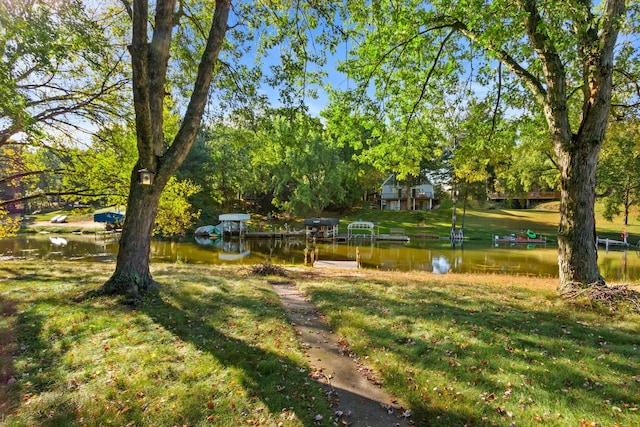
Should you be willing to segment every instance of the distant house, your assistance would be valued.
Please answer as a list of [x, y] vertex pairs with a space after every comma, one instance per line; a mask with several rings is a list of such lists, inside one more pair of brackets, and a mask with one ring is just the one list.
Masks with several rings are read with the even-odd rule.
[[432, 183], [426, 183], [409, 187], [398, 182], [394, 173], [382, 183], [382, 189], [380, 197], [380, 208], [390, 210], [429, 210], [433, 208], [434, 194], [434, 189]]

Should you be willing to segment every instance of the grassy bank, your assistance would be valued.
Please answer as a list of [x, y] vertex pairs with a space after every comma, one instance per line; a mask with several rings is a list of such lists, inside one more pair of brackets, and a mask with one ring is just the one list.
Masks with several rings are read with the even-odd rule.
[[[553, 202], [542, 204], [533, 209], [504, 209], [472, 202], [464, 215], [460, 205], [457, 211], [457, 228], [464, 226], [465, 239], [478, 240], [490, 240], [494, 234], [507, 235], [530, 229], [552, 241], [556, 240], [559, 221], [559, 202]], [[433, 233], [443, 236], [448, 236], [451, 228], [452, 206], [450, 200], [444, 200], [440, 208], [428, 211], [388, 211], [364, 209], [358, 209], [341, 216], [341, 227], [357, 220], [371, 221], [380, 225], [381, 232], [387, 232], [390, 228], [403, 227], [406, 233], [412, 235], [419, 235], [423, 233]], [[621, 230], [626, 229], [629, 234], [629, 243], [636, 244], [640, 239], [640, 222], [637, 208], [631, 212], [628, 226], [623, 225], [622, 217], [618, 216], [611, 221], [606, 221], [602, 215], [603, 207], [598, 203], [595, 208], [597, 233], [600, 238], [620, 239]]]
[[[72, 303], [72, 297], [102, 283], [112, 271], [113, 265], [60, 262], [44, 270], [37, 264], [12, 261], [0, 265], [0, 424], [9, 426], [124, 425], [205, 425], [330, 426], [330, 412], [320, 388], [309, 379], [308, 364], [267, 278], [252, 276], [237, 268], [218, 266], [153, 265], [154, 278], [163, 285], [158, 295], [149, 297], [141, 308], [133, 311], [105, 298]], [[328, 320], [349, 345], [355, 359], [374, 370], [371, 375], [413, 409], [413, 421], [419, 426], [506, 425], [570, 425], [631, 426], [640, 423], [640, 315], [556, 299], [554, 281], [503, 276], [440, 276], [421, 273], [353, 272], [290, 270], [288, 276], [320, 307]]]
[[[460, 205], [457, 212], [457, 227], [464, 225], [465, 238], [472, 240], [490, 240], [494, 234], [505, 235], [530, 229], [552, 241], [556, 240], [559, 217], [558, 202], [542, 204], [533, 209], [502, 209], [474, 202], [468, 207], [464, 219]], [[439, 208], [428, 211], [393, 211], [364, 208], [357, 208], [343, 213], [327, 212], [322, 215], [340, 218], [340, 232], [345, 234], [347, 225], [351, 222], [360, 220], [373, 222], [377, 224], [376, 232], [388, 233], [391, 228], [404, 228], [406, 234], [416, 236], [427, 234], [449, 235], [451, 227], [452, 205], [450, 200], [444, 200]], [[79, 232], [92, 233], [104, 229], [104, 225], [92, 223], [94, 213], [84, 209], [67, 209], [31, 216], [23, 224], [21, 232], [26, 233], [44, 232], [55, 233], [64, 233]], [[596, 208], [596, 220], [598, 237], [619, 240], [621, 231], [625, 228], [629, 234], [629, 242], [635, 245], [640, 239], [640, 225], [637, 208], [630, 214], [630, 224], [625, 227], [620, 216], [611, 221], [605, 220], [602, 215], [603, 208], [598, 204]], [[267, 220], [265, 216], [253, 214], [248, 226], [254, 230], [272, 227], [278, 228], [291, 227], [301, 229], [303, 218], [277, 217]], [[69, 215], [67, 224], [50, 224], [49, 220], [59, 214]], [[99, 211], [113, 210], [108, 207]]]

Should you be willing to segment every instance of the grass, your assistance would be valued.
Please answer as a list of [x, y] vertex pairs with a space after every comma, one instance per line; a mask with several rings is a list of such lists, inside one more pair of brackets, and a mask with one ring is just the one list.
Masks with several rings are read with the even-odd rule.
[[[464, 215], [464, 233], [467, 240], [490, 240], [494, 234], [505, 235], [530, 229], [552, 241], [556, 240], [559, 218], [559, 202], [539, 204], [535, 209], [503, 209], [472, 202]], [[362, 220], [378, 223], [381, 233], [386, 233], [391, 228], [404, 227], [407, 235], [419, 235], [425, 233], [433, 233], [443, 236], [448, 236], [451, 228], [452, 205], [450, 200], [443, 200], [441, 208], [428, 211], [392, 211], [362, 208], [351, 211], [341, 217], [341, 229], [353, 221]], [[634, 243], [640, 239], [640, 224], [638, 208], [630, 216], [630, 224], [625, 227], [620, 216], [611, 221], [606, 221], [602, 215], [603, 207], [598, 203], [595, 210], [598, 237], [620, 240], [620, 234], [623, 228], [629, 232], [629, 242]], [[462, 227], [463, 215], [462, 208], [458, 204], [457, 217], [457, 226]]]
[[236, 274], [228, 269], [170, 266], [157, 266], [153, 277], [162, 284], [161, 294], [149, 296], [140, 310], [131, 310], [107, 298], [92, 299], [80, 303], [72, 302], [74, 296], [102, 283], [112, 271], [113, 265], [58, 263], [43, 271], [36, 263], [6, 262], [0, 269], [0, 310], [3, 314], [0, 328], [3, 339], [1, 382], [5, 399], [0, 403], [0, 424], [9, 426], [126, 425], [150, 426], [197, 425], [273, 425], [294, 426], [313, 425], [316, 415], [330, 416], [321, 388], [309, 383], [306, 360], [276, 296], [266, 281]]
[[[230, 266], [152, 265], [154, 277], [162, 285], [159, 293], [149, 296], [139, 310], [129, 309], [106, 297], [73, 303], [73, 297], [104, 282], [113, 270], [113, 264], [58, 262], [43, 269], [36, 263], [9, 260], [0, 266], [0, 424], [8, 426], [131, 425], [141, 426], [204, 425], [329, 426], [331, 414], [320, 387], [309, 379], [308, 363], [267, 277], [249, 275]], [[605, 307], [562, 301], [555, 296], [555, 280], [503, 276], [431, 275], [420, 273], [308, 270], [289, 270], [288, 275], [317, 305], [360, 362], [372, 368], [386, 389], [411, 408], [416, 426], [567, 425], [630, 426], [640, 424], [640, 317], [622, 308], [612, 313]]]
[[391, 393], [400, 397], [412, 408], [417, 425], [442, 426], [486, 425], [625, 426], [640, 425], [640, 316], [623, 311], [612, 313], [605, 308], [561, 301], [555, 295], [555, 281], [531, 278], [526, 279], [504, 276], [427, 275], [377, 272], [374, 276], [359, 273], [338, 278], [317, 276], [311, 280], [299, 280], [298, 285], [320, 308], [338, 334], [343, 337], [360, 360], [372, 366]]

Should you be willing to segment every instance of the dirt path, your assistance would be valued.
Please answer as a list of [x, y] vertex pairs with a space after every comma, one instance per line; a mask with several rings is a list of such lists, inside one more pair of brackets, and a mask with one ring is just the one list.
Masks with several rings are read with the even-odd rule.
[[339, 425], [347, 425], [355, 427], [382, 427], [409, 426], [414, 425], [408, 417], [410, 413], [404, 409], [378, 386], [369, 381], [365, 375], [366, 369], [358, 365], [354, 359], [350, 357], [339, 342], [339, 338], [331, 331], [329, 326], [321, 317], [316, 307], [310, 303], [291, 281], [275, 281], [270, 283], [278, 295], [306, 353], [312, 369], [312, 377], [323, 385], [326, 394], [330, 401]]

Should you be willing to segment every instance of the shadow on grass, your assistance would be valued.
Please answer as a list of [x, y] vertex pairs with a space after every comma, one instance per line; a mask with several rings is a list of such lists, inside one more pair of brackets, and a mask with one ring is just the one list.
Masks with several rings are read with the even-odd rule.
[[0, 418], [9, 413], [11, 409], [9, 404], [8, 395], [8, 389], [11, 383], [15, 381], [14, 374], [14, 364], [13, 360], [16, 349], [15, 335], [12, 326], [16, 312], [15, 303], [11, 300], [0, 295], [0, 315], [4, 321], [0, 325]]
[[[259, 339], [255, 346], [250, 344], [252, 337], [248, 337], [247, 341], [231, 336], [230, 332], [233, 327], [232, 311], [239, 309], [251, 313], [252, 321], [258, 322], [274, 315], [274, 307], [269, 308], [270, 303], [263, 298], [254, 298], [240, 297], [232, 293], [209, 296], [216, 299], [215, 307], [201, 295], [195, 296], [185, 294], [161, 285], [161, 290], [158, 294], [148, 297], [141, 309], [155, 322], [170, 331], [182, 340], [215, 357], [225, 368], [241, 372], [241, 383], [249, 395], [260, 400], [274, 414], [278, 414], [285, 408], [294, 413], [304, 425], [316, 425], [314, 419], [318, 413], [328, 416], [328, 406], [320, 387], [313, 388], [308, 379], [308, 369], [289, 358], [266, 350], [259, 347]], [[297, 343], [283, 344], [297, 346]], [[225, 289], [224, 282], [219, 287]], [[230, 330], [225, 332], [225, 326]]]
[[[79, 303], [71, 301], [74, 294], [95, 287], [110, 271], [89, 266], [81, 276], [70, 263], [37, 272], [37, 266], [25, 265], [22, 269], [2, 268], [7, 275], [16, 274], [17, 281], [11, 280], [0, 296], [0, 311], [4, 317], [0, 327], [0, 337], [15, 344], [1, 347], [1, 376], [16, 375], [17, 381], [0, 390], [0, 421], [6, 413], [16, 425], [28, 418], [40, 425], [67, 425], [90, 418], [95, 423], [136, 421], [140, 425], [200, 424], [213, 412], [243, 424], [250, 418], [240, 406], [246, 404], [255, 416], [276, 419], [295, 415], [299, 425], [314, 426], [317, 413], [329, 419], [328, 405], [321, 388], [309, 380], [306, 365], [276, 297], [267, 287], [251, 289], [250, 293], [235, 290], [235, 284], [224, 277], [211, 277], [211, 269], [192, 269], [177, 283], [163, 285], [159, 292], [146, 297], [144, 305], [137, 311], [121, 305], [108, 298], [86, 299]], [[238, 386], [220, 386], [220, 401], [240, 405], [208, 407], [207, 402], [217, 390], [214, 383], [232, 377]], [[174, 398], [172, 413], [155, 411], [153, 403]], [[155, 356], [137, 353], [142, 347], [152, 354], [156, 349], [151, 338], [159, 339], [157, 351], [168, 358], [154, 364]], [[179, 342], [190, 343], [190, 360], [180, 359]], [[175, 276], [175, 269], [157, 272], [161, 282]], [[127, 400], [133, 402], [120, 414], [114, 402]], [[273, 347], [273, 342], [265, 344], [266, 339], [281, 336], [282, 347]], [[146, 390], [156, 384], [170, 391], [155, 393]], [[262, 324], [269, 324], [288, 329], [269, 331]], [[100, 394], [89, 402], [86, 393], [87, 389]], [[206, 361], [215, 358], [217, 368], [206, 366]], [[145, 393], [149, 395], [150, 406], [142, 405]], [[170, 390], [175, 379], [177, 389], [175, 397]], [[193, 370], [193, 375], [185, 373], [184, 369]], [[199, 352], [206, 353], [207, 357], [198, 357]]]
[[[54, 347], [54, 343], [57, 337], [46, 337], [44, 332], [45, 314], [38, 312], [36, 308], [18, 312], [2, 313], [8, 317], [11, 326], [4, 331], [3, 335], [13, 340], [8, 347], [4, 347], [4, 341], [0, 354], [2, 366], [2, 385], [0, 385], [0, 414], [8, 415], [20, 405], [41, 394], [56, 388], [64, 381], [56, 368], [59, 364], [59, 352]], [[38, 421], [39, 425], [63, 425], [76, 417], [75, 409], [64, 402], [57, 402], [55, 413], [47, 414], [39, 414], [43, 417]], [[16, 357], [20, 358], [22, 364], [27, 367], [18, 378], [13, 377], [14, 373], [13, 361]], [[48, 304], [61, 304], [60, 300], [47, 300]], [[4, 381], [5, 375], [13, 380]], [[45, 302], [38, 300], [37, 304]]]
[[[456, 295], [456, 291], [426, 289], [402, 290], [386, 295], [390, 283], [370, 282], [365, 287], [354, 281], [339, 288], [315, 288], [309, 294], [328, 316], [335, 327], [346, 326], [360, 331], [353, 338], [366, 337], [356, 350], [374, 361], [386, 385], [400, 396], [406, 396], [417, 425], [486, 425], [511, 419], [519, 423], [529, 422], [537, 416], [553, 410], [562, 416], [576, 414], [587, 419], [617, 419], [619, 408], [638, 408], [640, 402], [637, 375], [640, 365], [637, 353], [640, 342], [636, 331], [596, 325], [580, 320], [580, 315], [569, 309], [547, 309], [522, 305], [516, 298], [504, 298], [499, 295]], [[628, 411], [626, 421], [634, 414]]]

